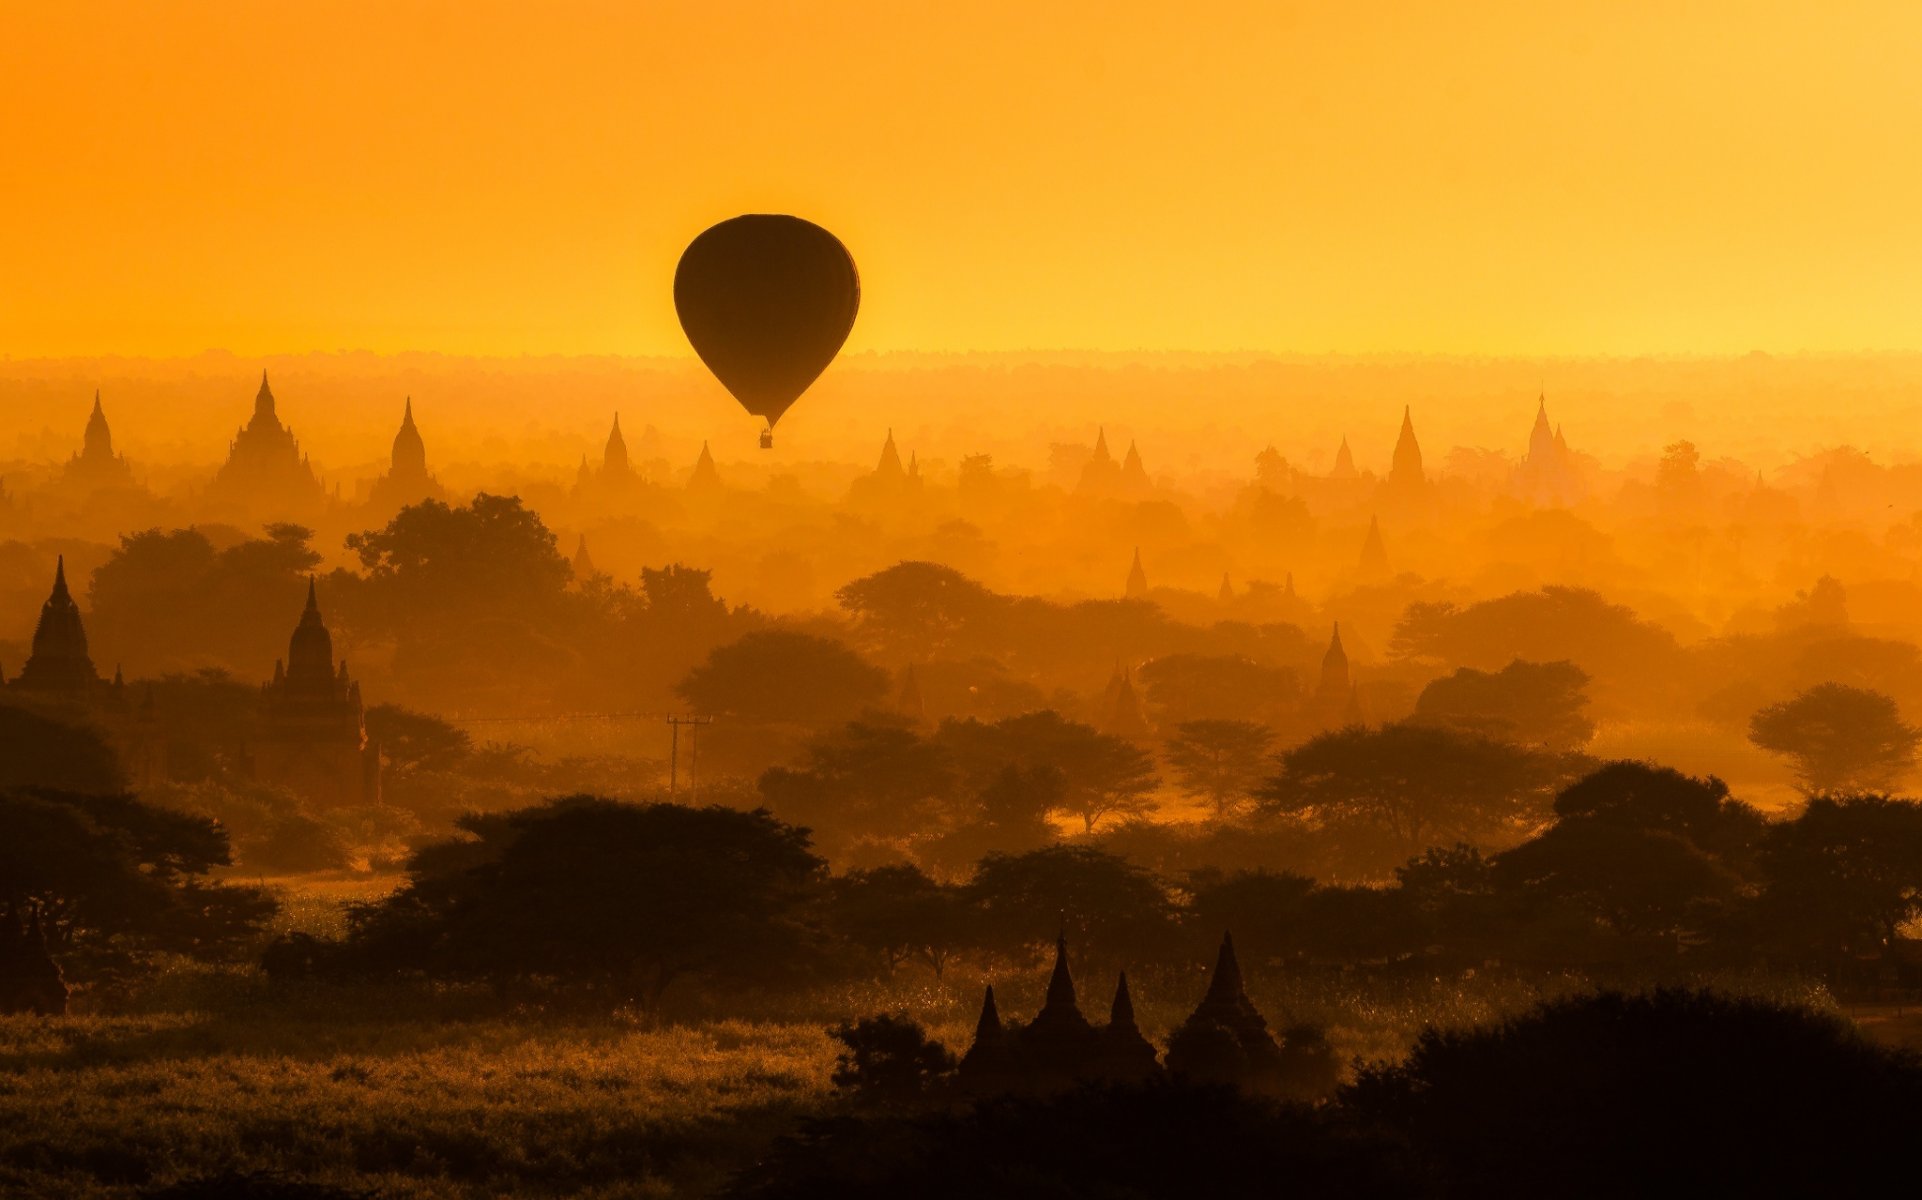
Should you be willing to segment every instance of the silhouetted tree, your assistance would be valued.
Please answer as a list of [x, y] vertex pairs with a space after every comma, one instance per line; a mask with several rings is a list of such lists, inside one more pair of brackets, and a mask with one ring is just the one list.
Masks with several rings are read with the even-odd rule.
[[1237, 656], [1176, 653], [1154, 658], [1140, 667], [1137, 674], [1156, 722], [1164, 727], [1192, 721], [1246, 721], [1273, 722], [1283, 717], [1299, 700], [1299, 685], [1294, 671]]
[[1617, 761], [1606, 763], [1565, 788], [1554, 801], [1554, 812], [1561, 821], [1584, 819], [1650, 832], [1674, 834], [1744, 875], [1751, 873], [1754, 851], [1765, 831], [1766, 821], [1755, 808], [1731, 797], [1726, 783], [1712, 775], [1705, 779], [1688, 776], [1674, 769], [1641, 762]]
[[31, 789], [0, 792], [0, 901], [22, 912], [33, 906], [46, 915], [49, 939], [62, 950], [123, 936], [146, 948], [207, 956], [227, 955], [275, 911], [275, 901], [257, 889], [208, 882], [211, 871], [229, 863], [227, 834], [211, 820], [165, 809], [126, 795], [81, 795]]
[[884, 701], [891, 681], [885, 671], [870, 664], [838, 641], [787, 630], [769, 630], [750, 634], [715, 649], [675, 689], [697, 711], [761, 721], [823, 726], [846, 722]]
[[1805, 961], [1831, 963], [1842, 954], [1882, 954], [1902, 926], [1922, 915], [1922, 803], [1867, 794], [1845, 798], [1815, 797], [1795, 820], [1770, 826], [1763, 844], [1762, 859], [1766, 884], [1760, 906], [1764, 929]]
[[1882, 693], [1828, 682], [1808, 689], [1790, 700], [1759, 710], [1750, 721], [1750, 740], [1762, 748], [1791, 758], [1799, 781], [1810, 792], [1887, 789], [1896, 785], [1913, 767], [1922, 732], [1902, 722], [1895, 701]]
[[0, 791], [19, 788], [43, 788], [61, 792], [103, 794], [119, 792], [126, 787], [126, 777], [116, 754], [96, 729], [56, 714], [0, 703]]
[[977, 626], [994, 619], [1006, 606], [1006, 601], [978, 583], [951, 568], [932, 562], [906, 561], [842, 586], [835, 594], [840, 604], [855, 619], [862, 637], [889, 656], [916, 659], [937, 656], [968, 645]]
[[392, 771], [445, 770], [462, 760], [472, 751], [471, 739], [465, 731], [437, 717], [389, 704], [368, 707], [364, 716], [369, 737], [380, 745], [382, 755]]
[[818, 1120], [779, 1142], [724, 1193], [736, 1200], [893, 1200], [910, 1196], [929, 1200], [1036, 1199], [1093, 1196], [1148, 1200], [1267, 1196], [1280, 1187], [1305, 1196], [1408, 1197], [1422, 1195], [1417, 1169], [1395, 1142], [1340, 1121], [1338, 1116], [1273, 1105], [1225, 1088], [1162, 1083], [1146, 1087], [1083, 1088], [1034, 1097], [1010, 1096], [933, 1114]]
[[1686, 839], [1675, 834], [1593, 819], [1576, 818], [1563, 821], [1495, 859], [1496, 880], [1508, 891], [1526, 891], [1533, 897], [1568, 904], [1599, 920], [1621, 935], [1667, 935], [1703, 923], [1736, 899], [1742, 883], [1736, 875]]
[[1281, 771], [1258, 791], [1258, 808], [1267, 814], [1311, 821], [1326, 828], [1384, 844], [1399, 857], [1410, 855], [1439, 840], [1481, 842], [1506, 836], [1544, 815], [1548, 791], [1561, 769], [1556, 760], [1537, 752], [1454, 730], [1403, 723], [1374, 728], [1353, 727], [1324, 734], [1281, 755]]
[[287, 613], [296, 612], [305, 578], [322, 560], [308, 545], [314, 531], [292, 524], [268, 524], [264, 538], [240, 538], [220, 549], [203, 529], [150, 530], [123, 536], [116, 552], [94, 572], [88, 585], [90, 633], [97, 644], [142, 648], [151, 654], [188, 656], [203, 662], [210, 658], [237, 670], [255, 671], [285, 646]]
[[1531, 663], [1517, 660], [1495, 673], [1466, 668], [1427, 684], [1417, 700], [1414, 719], [1419, 722], [1444, 725], [1484, 736], [1562, 750], [1574, 750], [1587, 743], [1594, 733], [1594, 724], [1585, 716], [1587, 674], [1569, 662]]
[[1118, 857], [1087, 847], [1054, 846], [1019, 855], [991, 854], [981, 861], [969, 888], [983, 915], [983, 930], [998, 948], [1010, 953], [1032, 953], [1050, 945], [1063, 932], [1086, 961], [1115, 965], [1152, 958], [1166, 951], [1175, 928], [1175, 908], [1167, 892], [1150, 873]]
[[347, 535], [346, 544], [359, 557], [374, 604], [390, 620], [405, 618], [437, 622], [477, 613], [525, 615], [551, 609], [571, 579], [571, 568], [554, 535], [518, 497], [480, 494], [465, 506], [452, 506], [433, 499], [403, 508], [384, 528]]
[[1267, 770], [1267, 751], [1274, 738], [1273, 729], [1252, 721], [1210, 719], [1182, 722], [1165, 746], [1168, 761], [1184, 793], [1205, 797], [1213, 804], [1217, 818], [1225, 817], [1247, 797], [1262, 780]]
[[825, 838], [838, 845], [860, 837], [900, 838], [932, 830], [941, 807], [954, 792], [955, 780], [944, 748], [921, 736], [905, 723], [876, 717], [847, 724], [808, 743], [802, 767], [774, 767], [763, 773], [757, 786], [768, 807], [784, 819], [822, 831]]
[[828, 1032], [844, 1046], [830, 1080], [860, 1104], [871, 1106], [913, 1105], [925, 1099], [955, 1070], [956, 1058], [912, 1019], [884, 1014], [838, 1025]]
[[1008, 766], [1054, 768], [1061, 776], [1059, 810], [1081, 818], [1088, 832], [1105, 816], [1139, 814], [1150, 808], [1150, 794], [1158, 785], [1149, 756], [1133, 744], [1064, 718], [1050, 709], [988, 723], [944, 721], [937, 739], [949, 748], [964, 776], [982, 786]]
[[903, 961], [918, 957], [941, 979], [952, 954], [979, 941], [979, 916], [966, 889], [933, 880], [914, 865], [900, 864], [851, 871], [833, 880], [827, 914], [834, 929], [856, 945], [881, 955], [890, 976]]
[[1703, 992], [1659, 992], [1644, 996], [1605, 994], [1559, 1001], [1493, 1026], [1460, 1031], [1428, 1030], [1403, 1064], [1369, 1068], [1341, 1097], [1341, 1109], [1353, 1118], [1404, 1138], [1449, 1196], [1611, 1197], [1657, 1191], [1674, 1195], [1871, 1195], [1886, 1191], [1891, 1172], [1907, 1172], [1900, 1148], [1922, 1113], [1922, 1074], [1913, 1058], [1875, 1048], [1839, 1017]]
[[[766, 813], [662, 804], [634, 805], [581, 795], [467, 825], [474, 838], [423, 851], [410, 866], [411, 883], [358, 923], [365, 948], [429, 946], [425, 961], [393, 963], [496, 977], [545, 976], [595, 984], [652, 1012], [670, 985], [688, 976], [741, 980], [765, 979], [799, 967], [809, 944], [804, 908], [818, 888], [825, 865], [809, 851], [806, 831], [783, 824]], [[420, 937], [399, 936], [411, 927]]]
[[1056, 833], [1047, 816], [1061, 807], [1065, 785], [1060, 770], [1050, 765], [1027, 767], [1011, 764], [1004, 767], [970, 796], [964, 793], [955, 806], [948, 830], [922, 847], [929, 860], [949, 869], [963, 869], [990, 853], [1022, 853], [1054, 842]]
[[1306, 919], [1309, 896], [1315, 889], [1315, 880], [1292, 872], [1261, 869], [1228, 872], [1217, 868], [1201, 868], [1189, 873], [1185, 882], [1189, 897], [1184, 918], [1194, 935], [1192, 942], [1198, 961], [1209, 961], [1219, 943], [1221, 931], [1230, 930], [1234, 934], [1244, 969], [1256, 970], [1269, 958], [1292, 958], [1303, 952], [1302, 924]]

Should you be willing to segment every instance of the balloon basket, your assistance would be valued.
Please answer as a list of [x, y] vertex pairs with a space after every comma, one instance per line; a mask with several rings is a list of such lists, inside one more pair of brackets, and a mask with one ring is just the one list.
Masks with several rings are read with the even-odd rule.
[[764, 450], [773, 448], [773, 436], [771, 430], [763, 430], [760, 435], [760, 447]]

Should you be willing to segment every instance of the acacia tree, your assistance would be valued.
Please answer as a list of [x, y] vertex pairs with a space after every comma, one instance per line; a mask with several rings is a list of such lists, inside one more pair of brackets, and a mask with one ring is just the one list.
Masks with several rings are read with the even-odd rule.
[[1215, 809], [1216, 818], [1224, 818], [1259, 785], [1267, 769], [1266, 753], [1274, 738], [1273, 730], [1259, 722], [1223, 719], [1205, 719], [1181, 723], [1165, 746], [1168, 762], [1181, 789], [1187, 794], [1207, 798]]
[[1561, 769], [1557, 760], [1532, 750], [1449, 729], [1402, 723], [1373, 728], [1353, 727], [1324, 734], [1282, 755], [1281, 770], [1256, 793], [1261, 813], [1290, 818], [1386, 844], [1404, 859], [1438, 842], [1479, 842], [1511, 834], [1541, 817]]
[[953, 954], [974, 942], [978, 923], [970, 896], [962, 887], [938, 882], [911, 864], [897, 864], [851, 871], [835, 879], [830, 890], [829, 917], [835, 929], [854, 944], [881, 956], [891, 977], [902, 963], [916, 958], [926, 963], [940, 980]]
[[1055, 800], [1057, 810], [1081, 818], [1088, 833], [1105, 817], [1143, 815], [1152, 807], [1151, 795], [1159, 785], [1150, 756], [1130, 742], [1065, 719], [1051, 709], [989, 723], [945, 721], [937, 738], [950, 749], [965, 775], [982, 787], [1008, 767], [1051, 768], [1059, 774], [1060, 788]]
[[1881, 791], [1893, 788], [1913, 769], [1922, 732], [1904, 723], [1894, 700], [1881, 692], [1826, 682], [1806, 690], [1791, 699], [1756, 712], [1750, 721], [1750, 740], [1759, 747], [1790, 758], [1803, 789], [1813, 794], [1837, 791]]

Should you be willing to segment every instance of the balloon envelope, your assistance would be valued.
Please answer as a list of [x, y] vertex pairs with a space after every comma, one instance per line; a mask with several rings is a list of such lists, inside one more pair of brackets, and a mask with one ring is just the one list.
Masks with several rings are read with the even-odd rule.
[[852, 328], [859, 302], [859, 279], [852, 257], [838, 239], [820, 227], [794, 216], [757, 214], [729, 219], [704, 231], [685, 249], [675, 273], [674, 299], [685, 334], [704, 363], [746, 410], [767, 420], [770, 428], [832, 361]]

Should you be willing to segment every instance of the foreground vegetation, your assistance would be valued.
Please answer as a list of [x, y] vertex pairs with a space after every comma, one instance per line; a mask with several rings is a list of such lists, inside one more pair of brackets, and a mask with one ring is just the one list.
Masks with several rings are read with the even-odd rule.
[[[829, 1081], [837, 1049], [825, 1028], [851, 1011], [904, 1010], [952, 1046], [966, 1046], [981, 978], [864, 985], [829, 992], [741, 1001], [739, 1020], [646, 1023], [630, 1012], [600, 1014], [478, 988], [383, 985], [275, 987], [257, 972], [180, 963], [122, 1002], [122, 1011], [54, 1019], [0, 1018], [0, 1193], [21, 1197], [134, 1196], [180, 1179], [263, 1168], [394, 1197], [699, 1195], [717, 1189], [834, 1101]], [[1573, 975], [1527, 981], [1485, 975], [1460, 980], [1292, 978], [1255, 980], [1250, 991], [1270, 1018], [1322, 1023], [1345, 1061], [1399, 1059], [1427, 1023], [1456, 1028], [1482, 1024], [1586, 987]], [[1176, 976], [1147, 979], [1136, 987], [1142, 1026], [1158, 1042], [1192, 1004], [1201, 980]], [[1818, 1006], [1828, 1004], [1820, 989], [1725, 977], [1719, 987]], [[1010, 1014], [1027, 1014], [1039, 1005], [1042, 980], [1029, 974], [995, 981]]]

